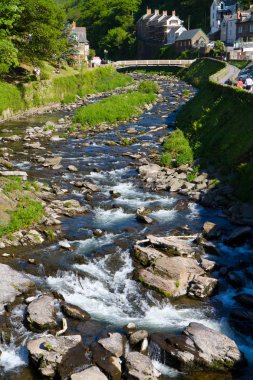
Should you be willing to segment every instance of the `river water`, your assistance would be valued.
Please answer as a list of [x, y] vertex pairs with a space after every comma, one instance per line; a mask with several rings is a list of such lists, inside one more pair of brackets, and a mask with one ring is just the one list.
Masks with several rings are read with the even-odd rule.
[[[57, 185], [68, 190], [66, 199], [75, 198], [90, 209], [84, 216], [63, 219], [64, 237], [71, 242], [72, 251], [63, 251], [57, 243], [48, 244], [31, 248], [13, 249], [14, 258], [0, 258], [1, 262], [6, 263], [28, 274], [36, 282], [38, 290], [56, 290], [63, 295], [66, 301], [79, 306], [91, 314], [92, 322], [78, 323], [68, 320], [69, 332], [81, 334], [85, 344], [89, 344], [108, 331], [122, 331], [122, 327], [132, 321], [139, 327], [150, 331], [179, 332], [192, 321], [197, 321], [225, 333], [234, 339], [249, 359], [253, 354], [251, 341], [234, 333], [228, 325], [227, 318], [228, 312], [234, 305], [233, 296], [237, 293], [234, 289], [221, 281], [220, 293], [211, 300], [203, 302], [189, 300], [185, 298], [175, 301], [171, 301], [146, 288], [132, 279], [133, 267], [130, 250], [136, 240], [140, 240], [150, 233], [163, 236], [178, 228], [188, 226], [192, 232], [200, 232], [203, 222], [210, 220], [229, 229], [229, 224], [220, 210], [211, 210], [192, 203], [183, 210], [178, 211], [175, 207], [180, 198], [165, 192], [154, 192], [145, 190], [139, 178], [135, 160], [125, 154], [140, 154], [146, 158], [152, 154], [152, 150], [161, 150], [160, 139], [166, 134], [166, 130], [152, 132], [153, 128], [167, 124], [168, 128], [173, 128], [177, 110], [187, 101], [181, 95], [175, 103], [175, 96], [179, 95], [187, 88], [194, 94], [195, 89], [180, 81], [172, 84], [163, 79], [159, 82], [163, 90], [163, 99], [155, 105], [153, 109], [142, 114], [135, 123], [121, 124], [115, 131], [108, 131], [82, 139], [70, 138], [63, 142], [43, 143], [47, 151], [63, 157], [63, 169], [53, 171], [34, 163], [33, 156], [46, 154], [36, 151], [27, 151], [20, 142], [7, 144], [13, 151], [12, 160], [17, 167], [28, 172], [30, 178]], [[22, 322], [25, 311], [25, 305], [17, 305], [11, 313], [12, 340], [10, 344], [2, 344], [0, 348], [2, 352], [0, 359], [1, 379], [21, 380], [40, 379], [39, 374], [29, 367], [25, 343], [27, 339], [38, 335], [28, 331]], [[2, 124], [3, 135], [22, 134], [26, 126], [38, 126], [50, 120], [55, 122], [67, 113], [63, 111]], [[70, 183], [76, 180], [85, 180], [95, 183], [100, 190], [90, 202], [85, 201], [84, 196]], [[226, 248], [221, 244], [219, 248], [223, 255], [214, 259], [223, 265], [227, 259], [236, 262], [240, 254], [250, 255], [250, 250], [245, 247], [235, 250]], [[146, 133], [136, 137], [138, 142], [128, 147], [106, 145], [105, 141], [118, 141], [119, 137], [131, 137], [126, 132], [129, 127], [134, 127], [139, 132]], [[152, 209], [151, 217], [155, 220], [154, 224], [147, 226], [138, 222], [135, 217], [136, 209], [143, 206]], [[185, 379], [184, 375], [159, 363], [159, 353], [152, 353], [156, 365], [166, 378]], [[238, 379], [250, 379], [250, 369], [241, 375], [232, 378]], [[72, 164], [78, 168], [78, 173], [71, 173], [65, 169]], [[97, 237], [92, 233], [96, 228], [104, 231], [103, 236]], [[110, 194], [111, 190], [121, 194], [117, 199], [113, 199]], [[37, 265], [28, 265], [27, 258], [35, 258]]]

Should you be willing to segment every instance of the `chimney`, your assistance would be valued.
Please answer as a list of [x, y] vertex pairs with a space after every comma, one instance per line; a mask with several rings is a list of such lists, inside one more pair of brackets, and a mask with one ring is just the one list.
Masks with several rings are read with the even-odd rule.
[[155, 14], [156, 16], [159, 15], [159, 10], [157, 9], [155, 9]]
[[176, 11], [174, 9], [172, 12], [172, 16], [176, 16]]
[[75, 29], [76, 27], [76, 22], [74, 20], [72, 24], [72, 29]]
[[167, 11], [165, 9], [163, 12], [163, 16], [167, 16]]
[[147, 13], [147, 15], [151, 15], [151, 9], [147, 7], [146, 15]]

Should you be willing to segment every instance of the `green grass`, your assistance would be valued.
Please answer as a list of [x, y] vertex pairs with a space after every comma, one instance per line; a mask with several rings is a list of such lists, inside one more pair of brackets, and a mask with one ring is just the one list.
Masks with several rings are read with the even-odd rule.
[[193, 153], [188, 141], [185, 137], [182, 131], [177, 129], [171, 133], [164, 141], [163, 146], [163, 153], [161, 157], [161, 162], [164, 166], [173, 167], [177, 167], [184, 164], [190, 164], [193, 160]]
[[0, 226], [0, 237], [10, 234], [28, 227], [37, 222], [42, 218], [43, 214], [43, 207], [40, 202], [35, 200], [30, 197], [22, 197], [19, 201], [15, 211], [10, 211], [11, 219], [9, 225]]
[[119, 73], [112, 67], [108, 66], [86, 71], [78, 74], [72, 70], [67, 70], [60, 75], [51, 75], [49, 80], [35, 81], [17, 85], [8, 84], [4, 82], [0, 82], [0, 116], [9, 113], [14, 114], [18, 111], [55, 103], [70, 103], [74, 101], [77, 95], [82, 97], [88, 94], [100, 93], [101, 92], [110, 91], [116, 88], [126, 86], [134, 82], [130, 76]]
[[36, 181], [23, 181], [21, 177], [15, 176], [14, 176], [7, 179], [6, 180], [2, 190], [4, 194], [9, 195], [15, 191], [19, 191], [22, 192], [23, 190], [30, 191], [38, 190], [40, 189]]
[[252, 61], [248, 60], [231, 60], [227, 63], [229, 63], [234, 66], [235, 66], [240, 69], [242, 70], [243, 69]]
[[214, 74], [221, 70], [225, 67], [225, 63], [223, 62], [206, 59], [199, 59], [201, 60], [197, 60], [187, 69], [183, 69], [179, 74], [181, 78], [182, 79], [189, 82], [195, 86], [198, 87], [202, 87], [208, 83], [209, 81], [209, 77]]
[[140, 107], [147, 103], [151, 103], [155, 100], [156, 96], [154, 93], [143, 93], [136, 91], [110, 97], [102, 100], [94, 104], [89, 105], [78, 110], [74, 116], [73, 121], [82, 124], [84, 128], [87, 127], [93, 127], [97, 125], [102, 123], [106, 123], [113, 124], [120, 121], [126, 121], [135, 116], [138, 116], [140, 113]]
[[[204, 60], [197, 65], [194, 71], [200, 70], [197, 76], [202, 84], [199, 93], [188, 103], [182, 108], [177, 117], [177, 127], [181, 129], [189, 140], [191, 146], [195, 157], [202, 159], [202, 163], [211, 164], [221, 172], [229, 176], [232, 184], [234, 184], [235, 194], [241, 199], [245, 201], [253, 201], [253, 166], [252, 162], [253, 140], [253, 95], [241, 90], [230, 87], [224, 87], [207, 81], [203, 76], [212, 73], [217, 67], [216, 62]], [[194, 80], [196, 76], [192, 77], [188, 75], [189, 80]], [[213, 70], [209, 67], [213, 64]]]

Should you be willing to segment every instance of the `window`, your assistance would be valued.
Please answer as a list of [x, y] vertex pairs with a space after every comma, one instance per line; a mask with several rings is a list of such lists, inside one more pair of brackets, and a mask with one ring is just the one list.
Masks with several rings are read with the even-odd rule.
[[250, 27], [250, 32], [253, 33], [253, 24], [251, 24]]
[[241, 25], [238, 29], [238, 33], [242, 33], [243, 31], [243, 27]]

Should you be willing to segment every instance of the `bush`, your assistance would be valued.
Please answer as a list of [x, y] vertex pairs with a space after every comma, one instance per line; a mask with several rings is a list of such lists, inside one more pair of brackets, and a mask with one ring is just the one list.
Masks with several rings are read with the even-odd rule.
[[193, 160], [193, 153], [188, 141], [181, 130], [177, 129], [170, 134], [165, 140], [163, 144], [163, 154], [161, 158], [161, 161], [164, 166], [179, 166], [185, 164], [191, 163]]
[[148, 81], [144, 81], [140, 82], [138, 89], [139, 92], [146, 93], [159, 93], [160, 88], [157, 82], [154, 82], [150, 80], [146, 80]]
[[9, 39], [0, 39], [0, 75], [8, 73], [9, 69], [18, 65], [18, 57], [17, 59], [18, 52], [17, 50]]

